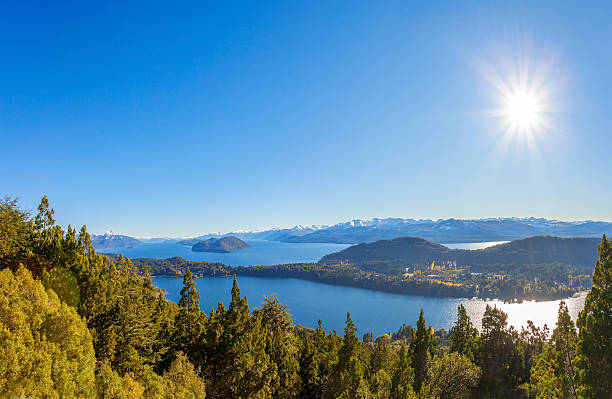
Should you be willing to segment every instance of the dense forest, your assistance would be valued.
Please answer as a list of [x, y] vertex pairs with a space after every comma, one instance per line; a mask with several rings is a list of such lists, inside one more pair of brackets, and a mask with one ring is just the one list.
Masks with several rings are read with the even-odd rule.
[[481, 332], [474, 328], [463, 306], [458, 307], [457, 321], [447, 337], [428, 326], [422, 310], [416, 328], [404, 325], [395, 333], [374, 337], [366, 333], [361, 340], [348, 313], [344, 332], [327, 331], [321, 321], [315, 330], [295, 326], [285, 305], [273, 296], [252, 310], [234, 278], [231, 302], [207, 313], [200, 311], [199, 298], [190, 268], [185, 269], [179, 303], [168, 302], [151, 281], [150, 275], [124, 257], [109, 258], [95, 252], [85, 226], [78, 232], [70, 226], [65, 230], [56, 225], [46, 196], [34, 216], [22, 210], [13, 198], [0, 199], [0, 398], [32, 397], [48, 398], [382, 398], [612, 398], [612, 242], [602, 237], [588, 296], [575, 326], [563, 301], [559, 307], [557, 325], [551, 330], [529, 324], [520, 331], [507, 324], [507, 315], [497, 308], [488, 307], [483, 315]]

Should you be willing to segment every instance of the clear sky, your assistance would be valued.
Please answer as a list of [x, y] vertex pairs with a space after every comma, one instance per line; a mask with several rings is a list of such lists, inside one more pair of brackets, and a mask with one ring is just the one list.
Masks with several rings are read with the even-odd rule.
[[[26, 208], [34, 208], [44, 193], [49, 197], [60, 224], [86, 225], [94, 234], [110, 230], [137, 236], [179, 235], [302, 224], [330, 224], [349, 219], [378, 217], [459, 218], [534, 216], [569, 220], [585, 219], [612, 220], [610, 150], [612, 146], [612, 7], [610, 2], [541, 1], [471, 2], [353, 1], [256, 2], [3, 2], [0, 8], [0, 193], [19, 197]], [[501, 100], [495, 81], [510, 84], [518, 67], [528, 71], [527, 82], [545, 91], [545, 125], [527, 136], [509, 134], [499, 117], [493, 116]]]

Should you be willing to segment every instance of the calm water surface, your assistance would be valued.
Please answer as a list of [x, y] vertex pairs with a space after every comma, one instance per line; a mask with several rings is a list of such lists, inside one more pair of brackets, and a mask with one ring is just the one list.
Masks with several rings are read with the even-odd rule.
[[[356, 288], [336, 286], [295, 279], [279, 278], [259, 278], [242, 276], [237, 279], [243, 296], [247, 296], [250, 308], [257, 307], [264, 301], [264, 296], [277, 294], [281, 302], [287, 303], [296, 323], [309, 327], [316, 327], [318, 319], [322, 319], [327, 329], [334, 329], [340, 333], [343, 331], [347, 311], [349, 311], [361, 335], [366, 332], [373, 332], [375, 336], [390, 331], [396, 331], [403, 323], [415, 325], [422, 306], [427, 323], [437, 329], [442, 328], [449, 329], [454, 324], [458, 305], [464, 304], [474, 324], [480, 329], [480, 320], [487, 304], [496, 305], [508, 314], [508, 322], [518, 328], [531, 319], [538, 327], [546, 324], [552, 329], [556, 323], [559, 301], [537, 302], [525, 302], [521, 304], [505, 304], [499, 301], [487, 301], [468, 299], [423, 297], [391, 294]], [[227, 306], [231, 298], [232, 278], [198, 278], [195, 283], [200, 294], [200, 303], [202, 310], [208, 312], [221, 301]], [[177, 303], [182, 283], [182, 278], [154, 278], [155, 284], [167, 291], [166, 297]], [[585, 293], [577, 297], [566, 299], [571, 316], [575, 320], [579, 312], [584, 306]]]
[[[448, 329], [454, 324], [458, 304], [464, 304], [475, 325], [480, 329], [480, 319], [487, 304], [496, 305], [508, 313], [509, 323], [518, 328], [530, 320], [540, 327], [547, 323], [552, 329], [556, 321], [559, 301], [533, 303], [511, 304], [495, 301], [398, 295], [348, 287], [335, 286], [295, 279], [239, 277], [239, 286], [243, 295], [247, 296], [251, 308], [260, 306], [265, 297], [276, 293], [282, 302], [287, 303], [296, 323], [309, 327], [315, 327], [319, 318], [323, 320], [327, 328], [343, 332], [347, 311], [351, 313], [360, 333], [371, 332], [377, 335], [390, 331], [396, 331], [403, 323], [415, 325], [421, 306], [424, 310], [427, 323], [436, 328]], [[231, 266], [246, 265], [258, 265], [317, 261], [324, 255], [341, 250], [349, 246], [338, 244], [287, 243], [264, 241], [249, 241], [250, 248], [226, 254], [192, 252], [190, 247], [177, 244], [173, 242], [147, 243], [135, 248], [118, 248], [107, 251], [134, 257], [166, 258], [180, 256], [188, 260], [221, 262]], [[200, 296], [201, 308], [207, 312], [221, 301], [229, 305], [232, 278], [203, 278], [195, 280]], [[167, 291], [167, 298], [178, 303], [182, 278], [155, 278], [155, 284]], [[575, 319], [584, 305], [584, 295], [566, 300], [571, 316]], [[502, 242], [444, 244], [450, 248], [473, 249], [485, 248]]]
[[120, 253], [127, 257], [134, 258], [140, 257], [162, 259], [178, 256], [188, 260], [195, 261], [220, 262], [232, 266], [266, 265], [290, 263], [315, 262], [325, 255], [347, 248], [350, 245], [340, 244], [312, 243], [286, 243], [270, 241], [247, 241], [251, 247], [230, 253], [192, 252], [190, 246], [180, 245], [174, 242], [146, 243], [133, 248], [114, 248], [102, 251], [108, 253]]

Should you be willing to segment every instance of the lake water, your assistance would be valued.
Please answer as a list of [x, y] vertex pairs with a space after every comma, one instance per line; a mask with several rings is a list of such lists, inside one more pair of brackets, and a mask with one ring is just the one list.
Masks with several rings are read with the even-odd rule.
[[[463, 304], [476, 327], [480, 329], [480, 320], [487, 304], [494, 305], [508, 313], [508, 322], [519, 329], [530, 319], [538, 326], [546, 324], [552, 329], [556, 323], [559, 301], [535, 302], [526, 302], [519, 304], [505, 304], [499, 301], [487, 301], [468, 299], [424, 297], [392, 294], [356, 288], [336, 286], [295, 279], [281, 278], [261, 278], [241, 276], [237, 279], [242, 296], [247, 296], [250, 308], [259, 307], [266, 296], [277, 294], [280, 301], [287, 304], [295, 322], [314, 329], [320, 317], [328, 329], [334, 329], [342, 333], [348, 310], [359, 331], [360, 336], [366, 332], [373, 332], [375, 336], [391, 331], [396, 331], [403, 323], [415, 326], [422, 306], [427, 324], [437, 329], [442, 328], [449, 329], [455, 322], [458, 304]], [[232, 278], [198, 278], [196, 284], [200, 297], [201, 309], [207, 313], [221, 301], [227, 306], [231, 298]], [[182, 286], [182, 278], [155, 278], [153, 283], [167, 291], [166, 298], [178, 303]], [[574, 320], [583, 307], [586, 293], [566, 300], [571, 315]]]
[[[449, 329], [454, 324], [458, 305], [463, 303], [475, 325], [480, 329], [480, 320], [487, 304], [495, 305], [508, 313], [509, 323], [519, 328], [531, 319], [538, 327], [547, 324], [552, 329], [556, 322], [559, 301], [539, 302], [527, 302], [520, 304], [505, 304], [499, 301], [484, 301], [480, 300], [399, 295], [356, 288], [336, 286], [295, 279], [277, 278], [256, 278], [243, 276], [238, 279], [242, 294], [247, 296], [251, 308], [260, 306], [265, 297], [276, 293], [281, 301], [288, 304], [296, 323], [315, 328], [320, 317], [328, 328], [342, 333], [347, 311], [349, 311], [361, 334], [372, 331], [376, 336], [389, 331], [396, 331], [403, 323], [415, 325], [421, 306], [424, 310], [426, 321], [435, 328]], [[144, 257], [163, 259], [179, 255], [188, 260], [218, 262], [233, 266], [244, 265], [259, 265], [317, 261], [324, 255], [341, 250], [349, 246], [340, 244], [287, 243], [266, 241], [249, 241], [250, 248], [227, 254], [192, 252], [190, 247], [170, 242], [146, 243], [134, 248], [115, 248], [104, 252], [121, 253], [125, 256], [133, 258]], [[201, 278], [196, 280], [202, 310], [208, 312], [221, 301], [229, 305], [232, 278]], [[156, 285], [166, 290], [168, 299], [178, 302], [182, 278], [154, 278]], [[566, 299], [570, 313], [574, 320], [584, 305], [585, 294], [579, 297]], [[443, 244], [450, 248], [467, 249], [479, 249], [504, 242], [469, 243]]]
[[315, 262], [325, 255], [347, 248], [350, 245], [340, 244], [312, 243], [286, 243], [270, 241], [247, 241], [250, 247], [230, 253], [193, 252], [190, 246], [180, 245], [174, 242], [146, 243], [133, 248], [115, 248], [99, 251], [106, 253], [120, 253], [129, 258], [149, 258], [164, 259], [179, 256], [187, 260], [194, 261], [220, 262], [232, 266], [270, 265], [275, 264], [311, 262]]

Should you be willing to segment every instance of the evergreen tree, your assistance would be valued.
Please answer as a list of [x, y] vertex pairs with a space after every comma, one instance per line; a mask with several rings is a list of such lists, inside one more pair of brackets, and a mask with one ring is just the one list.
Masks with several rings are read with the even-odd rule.
[[365, 371], [363, 353], [358, 337], [356, 334], [357, 330], [350, 316], [347, 312], [346, 324], [342, 344], [338, 352], [338, 362], [334, 374], [334, 381], [332, 384], [332, 391], [335, 397], [350, 398], [362, 397], [367, 395], [367, 385], [364, 379]]
[[270, 332], [262, 324], [262, 312], [255, 316], [251, 316], [246, 297], [241, 297], [235, 275], [232, 290], [232, 298], [228, 310], [220, 303], [216, 311], [209, 315], [203, 343], [204, 349], [202, 358], [203, 372], [208, 382], [207, 387], [207, 395], [216, 398], [266, 398], [272, 396], [271, 382], [275, 379], [276, 368], [265, 351]]
[[163, 399], [204, 399], [206, 395], [205, 383], [198, 375], [198, 370], [195, 370], [193, 366], [182, 352], [178, 352], [175, 359], [168, 370], [163, 375], [163, 379], [166, 386], [164, 388], [165, 394]]
[[333, 377], [338, 361], [338, 350], [342, 339], [334, 333], [327, 333], [321, 320], [319, 320], [317, 327], [312, 335], [306, 336], [302, 341], [302, 346], [300, 356], [300, 367], [299, 371], [302, 382], [302, 390], [299, 397], [306, 398], [316, 398], [321, 399], [331, 395], [334, 378]]
[[454, 326], [451, 330], [451, 334], [449, 338], [450, 344], [449, 350], [452, 352], [457, 352], [465, 355], [469, 358], [473, 358], [472, 345], [474, 339], [478, 334], [478, 330], [474, 328], [465, 308], [461, 303], [458, 307], [458, 313], [456, 322]]
[[183, 282], [183, 287], [180, 292], [181, 297], [178, 303], [179, 310], [176, 316], [174, 334], [173, 340], [175, 349], [186, 353], [188, 357], [193, 359], [197, 351], [199, 350], [197, 341], [204, 328], [204, 314], [200, 311], [199, 300], [199, 294], [196, 288], [191, 271], [188, 267], [184, 273]]
[[200, 310], [199, 301], [199, 294], [196, 288], [192, 273], [189, 268], [187, 268], [184, 275], [183, 280], [183, 287], [180, 292], [180, 299], [178, 303], [179, 307], [189, 312], [197, 312]]
[[482, 320], [482, 333], [480, 339], [476, 340], [475, 354], [476, 364], [482, 369], [482, 375], [477, 388], [478, 393], [481, 397], [498, 398], [505, 398], [519, 395], [516, 391], [519, 385], [519, 367], [522, 361], [519, 355], [517, 343], [518, 334], [512, 327], [507, 329], [507, 314], [498, 308], [487, 305]]
[[537, 358], [531, 370], [531, 379], [529, 390], [535, 394], [537, 398], [567, 398], [578, 399], [580, 389], [578, 381], [577, 356], [577, 333], [565, 302], [561, 301], [559, 308], [557, 325], [553, 333], [549, 344], [545, 346], [542, 352]]
[[414, 380], [414, 369], [413, 369], [409, 351], [403, 341], [398, 354], [397, 364], [395, 365], [391, 382], [390, 398], [393, 399], [417, 398], [413, 388]]
[[593, 285], [585, 301], [585, 306], [578, 319], [580, 356], [579, 363], [581, 380], [587, 397], [600, 398], [612, 398], [612, 241], [606, 239], [605, 234], [598, 247], [599, 255], [593, 275]]
[[417, 330], [411, 341], [410, 346], [415, 374], [415, 391], [419, 392], [420, 388], [426, 377], [429, 366], [435, 352], [436, 344], [436, 340], [433, 334], [432, 328], [427, 328], [425, 322], [423, 311], [421, 307], [419, 318], [417, 322]]
[[53, 217], [54, 211], [50, 206], [46, 194], [41, 200], [41, 202], [38, 207], [39, 212], [35, 218], [34, 223], [34, 228], [36, 232], [41, 233], [45, 230], [52, 227], [56, 223]]
[[21, 263], [27, 267], [31, 262], [30, 260], [33, 256], [31, 249], [34, 232], [32, 223], [29, 213], [18, 208], [17, 199], [6, 197], [0, 200], [0, 269], [7, 268], [16, 271]]
[[293, 321], [288, 311], [286, 304], [281, 304], [276, 295], [269, 297], [265, 297], [265, 301], [260, 309], [256, 309], [254, 313], [256, 317], [261, 313], [262, 324], [269, 332], [266, 347], [266, 352], [269, 356], [271, 361], [276, 367], [276, 373], [274, 373], [274, 378], [271, 384], [274, 398], [284, 398], [295, 397], [300, 391], [300, 379], [298, 373], [299, 365], [297, 339], [292, 325]]

